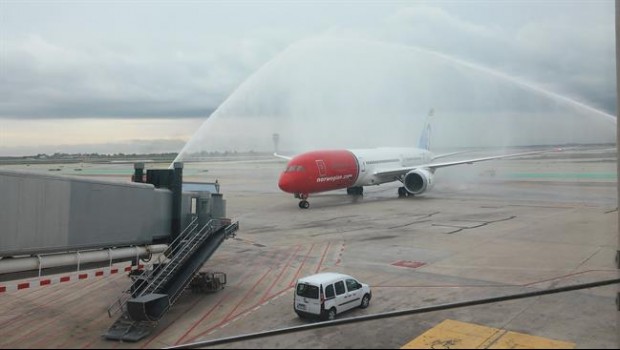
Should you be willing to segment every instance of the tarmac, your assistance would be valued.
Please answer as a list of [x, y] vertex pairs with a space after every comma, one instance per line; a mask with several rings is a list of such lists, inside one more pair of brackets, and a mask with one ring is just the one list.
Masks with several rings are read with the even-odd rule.
[[[279, 161], [186, 163], [186, 181], [218, 181], [227, 203], [228, 216], [240, 222], [241, 228], [236, 238], [227, 240], [202, 269], [206, 271], [223, 271], [229, 278], [225, 289], [213, 294], [195, 294], [188, 290], [161, 321], [152, 336], [136, 344], [105, 341], [101, 336], [114, 321], [105, 311], [131, 283], [125, 274], [120, 274], [0, 294], [0, 348], [158, 348], [312, 323], [297, 317], [293, 310], [293, 286], [299, 277], [325, 271], [346, 273], [372, 286], [373, 298], [368, 309], [356, 309], [337, 316], [344, 318], [500, 296], [615, 278], [620, 275], [614, 261], [618, 248], [616, 158], [615, 152], [588, 151], [563, 153], [526, 159], [502, 160], [437, 170], [435, 188], [421, 196], [397, 199], [397, 183], [365, 188], [364, 197], [349, 197], [344, 190], [310, 196], [310, 210], [299, 209], [297, 200], [277, 189], [277, 179], [286, 164]], [[423, 314], [365, 322], [227, 344], [219, 348], [473, 348], [527, 347], [532, 348], [619, 348], [616, 299], [617, 285], [566, 293]], [[75, 172], [71, 167], [94, 168], [87, 175], [115, 178], [109, 167], [131, 167], [131, 165], [96, 165], [82, 164], [63, 167], [67, 173]]]

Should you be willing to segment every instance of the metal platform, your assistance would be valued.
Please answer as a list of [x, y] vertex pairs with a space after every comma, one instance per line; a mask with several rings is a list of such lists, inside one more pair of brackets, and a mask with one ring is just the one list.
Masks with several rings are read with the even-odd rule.
[[121, 311], [123, 315], [116, 321], [104, 336], [108, 340], [138, 341], [149, 335], [157, 323], [174, 304], [183, 292], [189, 285], [194, 276], [219, 247], [226, 238], [233, 236], [239, 227], [238, 222], [232, 223], [228, 220], [211, 219], [204, 226], [196, 216], [191, 223], [171, 245], [165, 254], [169, 259], [168, 263], [153, 265], [150, 270], [137, 277], [131, 287], [125, 292], [125, 296], [119, 300], [107, 310], [110, 317]]

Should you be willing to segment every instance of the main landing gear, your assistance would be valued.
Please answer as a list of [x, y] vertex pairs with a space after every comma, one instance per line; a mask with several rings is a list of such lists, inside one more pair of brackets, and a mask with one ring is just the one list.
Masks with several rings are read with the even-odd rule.
[[398, 197], [400, 198], [411, 197], [409, 196], [413, 197], [414, 195], [408, 192], [405, 188], [406, 187], [399, 187], [398, 190]]
[[363, 187], [359, 186], [361, 187], [351, 187], [347, 188], [347, 194], [350, 195], [355, 195], [362, 196], [363, 194]]

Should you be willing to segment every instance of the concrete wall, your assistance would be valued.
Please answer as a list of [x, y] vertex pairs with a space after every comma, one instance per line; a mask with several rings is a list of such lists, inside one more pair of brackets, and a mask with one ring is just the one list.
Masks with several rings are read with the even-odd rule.
[[154, 239], [168, 236], [170, 232], [172, 195], [169, 190], [155, 189], [152, 185], [146, 184], [108, 182], [81, 178], [2, 170], [0, 174], [0, 256], [6, 256], [81, 249], [151, 243]]

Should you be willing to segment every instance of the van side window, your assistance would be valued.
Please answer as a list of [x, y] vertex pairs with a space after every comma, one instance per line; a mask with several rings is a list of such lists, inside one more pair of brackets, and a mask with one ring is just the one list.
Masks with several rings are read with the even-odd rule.
[[351, 279], [347, 279], [346, 282], [348, 291], [350, 292], [351, 291], [357, 290], [361, 288], [361, 285], [356, 281]]
[[343, 281], [340, 281], [335, 283], [335, 287], [336, 293], [337, 295], [341, 295], [346, 293], [344, 283]]
[[327, 300], [331, 299], [335, 297], [334, 286], [331, 284], [325, 288], [325, 297]]

